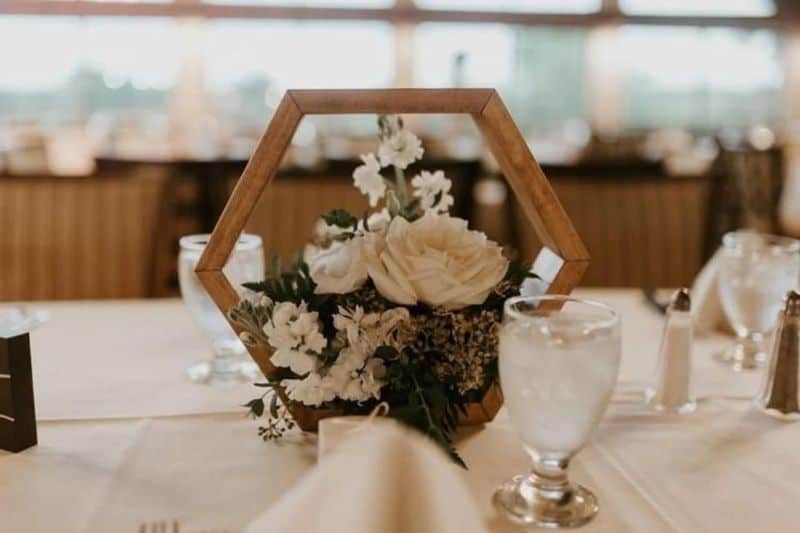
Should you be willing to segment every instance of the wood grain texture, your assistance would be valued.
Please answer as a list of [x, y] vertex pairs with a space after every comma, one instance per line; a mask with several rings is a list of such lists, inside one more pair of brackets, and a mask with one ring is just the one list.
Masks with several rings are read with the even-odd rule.
[[494, 91], [490, 89], [376, 89], [372, 90], [293, 90], [287, 91], [303, 114], [384, 114], [405, 113], [409, 114], [424, 113], [472, 114], [481, 112]]
[[160, 216], [167, 176], [163, 172], [147, 169], [126, 175], [101, 175], [87, 178], [7, 177], [0, 181], [0, 301], [37, 300], [140, 298], [152, 296], [154, 289], [154, 261], [156, 246], [162, 222]]
[[[238, 238], [254, 211], [264, 190], [273, 179], [299, 122], [305, 114], [462, 113], [471, 114], [482, 132], [542, 242], [564, 259], [564, 265], [554, 277], [550, 293], [569, 293], [578, 282], [588, 263], [589, 255], [561, 205], [496, 91], [483, 89], [392, 89], [388, 90], [293, 90], [286, 93], [229, 200], [196, 269], [200, 280], [224, 314], [238, 302], [239, 296], [225, 277], [222, 269]], [[495, 384], [480, 401], [469, 405], [462, 423], [480, 423], [492, 420], [502, 405], [502, 395]], [[340, 414], [335, 410], [319, 410], [294, 402], [288, 402], [287, 407], [300, 427], [305, 430], [314, 430], [321, 418]], [[274, 371], [266, 350], [258, 351], [251, 348], [250, 353], [267, 376]], [[270, 231], [282, 231], [276, 227]]]

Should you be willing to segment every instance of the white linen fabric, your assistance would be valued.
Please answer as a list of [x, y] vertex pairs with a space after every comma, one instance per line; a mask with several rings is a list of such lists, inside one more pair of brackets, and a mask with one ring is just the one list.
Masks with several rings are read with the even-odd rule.
[[[143, 522], [179, 519], [182, 532], [217, 530], [239, 532], [306, 479], [316, 462], [317, 442], [312, 435], [292, 434], [279, 443], [262, 443], [255, 432], [259, 422], [247, 419], [239, 406], [255, 393], [249, 385], [218, 389], [185, 383], [183, 368], [205, 353], [206, 342], [178, 301], [46, 304], [54, 319], [33, 333], [35, 386], [39, 419], [39, 445], [16, 455], [0, 451], [0, 532], [135, 532]], [[642, 390], [655, 364], [663, 318], [646, 307], [638, 291], [582, 290], [577, 294], [607, 302], [622, 314], [623, 348], [621, 375], [612, 404], [591, 443], [572, 461], [572, 478], [595, 491], [600, 500], [601, 512], [582, 532], [739, 532], [796, 530], [796, 502], [800, 501], [800, 424], [783, 423], [760, 414], [751, 403], [763, 372], [735, 373], [711, 361], [711, 353], [731, 340], [715, 332], [695, 341], [693, 385], [700, 402], [697, 414], [687, 417], [654, 415], [642, 406]], [[488, 426], [462, 429], [456, 445], [470, 469], [451, 468], [463, 478], [485, 528], [498, 533], [520, 531], [497, 517], [489, 500], [495, 487], [509, 476], [527, 471], [529, 462], [503, 412]], [[349, 481], [343, 478], [329, 487], [331, 495]], [[420, 486], [417, 493], [427, 496], [434, 489]]]
[[692, 316], [696, 328], [700, 333], [720, 330], [727, 332], [733, 331], [722, 309], [717, 281], [717, 272], [720, 259], [720, 250], [717, 250], [698, 274], [691, 288], [692, 308]]
[[428, 531], [440, 533], [487, 533], [482, 518], [462, 478], [448, 457], [429, 440], [389, 420], [374, 419], [362, 430], [351, 431], [336, 448], [324, 456], [316, 468], [246, 529], [246, 533], [270, 533], [276, 531], [301, 531], [307, 533], [404, 533]]

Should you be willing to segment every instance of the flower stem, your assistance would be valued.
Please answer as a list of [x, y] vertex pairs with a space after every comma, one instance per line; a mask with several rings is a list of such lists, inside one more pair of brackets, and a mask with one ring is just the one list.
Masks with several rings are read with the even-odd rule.
[[394, 166], [395, 180], [395, 187], [398, 199], [401, 207], [405, 207], [407, 202], [407, 194], [406, 183], [403, 170], [396, 166]]

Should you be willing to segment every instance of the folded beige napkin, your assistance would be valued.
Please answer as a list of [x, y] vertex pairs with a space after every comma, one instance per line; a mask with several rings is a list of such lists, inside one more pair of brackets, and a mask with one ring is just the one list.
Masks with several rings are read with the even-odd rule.
[[720, 259], [720, 251], [717, 250], [696, 277], [691, 289], [692, 305], [692, 313], [695, 329], [700, 332], [722, 331], [733, 332], [725, 315], [721, 304], [717, 281], [717, 272]]
[[246, 533], [298, 532], [309, 533], [482, 533], [486, 532], [478, 508], [470, 495], [459, 470], [441, 450], [422, 436], [407, 430], [392, 420], [378, 419], [363, 427], [339, 436], [335, 447], [324, 454], [316, 467], [269, 509], [250, 524]]

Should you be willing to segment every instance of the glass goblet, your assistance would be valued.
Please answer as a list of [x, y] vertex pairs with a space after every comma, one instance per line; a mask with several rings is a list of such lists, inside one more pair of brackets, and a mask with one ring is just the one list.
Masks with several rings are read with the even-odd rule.
[[499, 335], [499, 370], [501, 385], [510, 420], [533, 464], [531, 473], [516, 476], [499, 487], [492, 498], [496, 508], [507, 518], [515, 522], [549, 528], [576, 527], [591, 521], [599, 509], [595, 495], [587, 489], [570, 481], [567, 472], [569, 461], [585, 444], [607, 408], [617, 379], [621, 352], [620, 319], [613, 309], [598, 302], [556, 295], [512, 298], [505, 302], [503, 323]]
[[[208, 360], [192, 365], [187, 371], [190, 380], [199, 383], [212, 383], [238, 381], [251, 381], [258, 376], [258, 367], [246, 354], [246, 349], [222, 313], [208, 294], [195, 274], [195, 267], [210, 237], [207, 233], [185, 236], [180, 239], [179, 268], [179, 281], [182, 297], [194, 320], [212, 341], [212, 357]], [[263, 279], [265, 268], [264, 256], [261, 236], [249, 234], [241, 234], [223, 270], [225, 274], [234, 287], [242, 291], [241, 284], [247, 281], [255, 281]]]
[[728, 364], [738, 371], [756, 368], [765, 362], [768, 357], [763, 337], [775, 328], [784, 297], [788, 291], [797, 287], [800, 269], [800, 240], [746, 231], [735, 231], [723, 235], [718, 272], [718, 286], [722, 308], [737, 336], [736, 342], [714, 357], [719, 361]]

